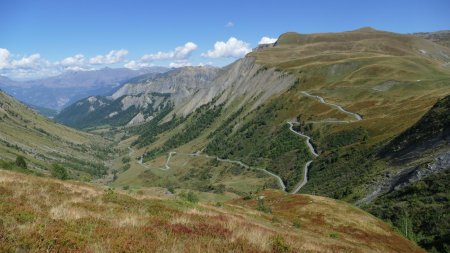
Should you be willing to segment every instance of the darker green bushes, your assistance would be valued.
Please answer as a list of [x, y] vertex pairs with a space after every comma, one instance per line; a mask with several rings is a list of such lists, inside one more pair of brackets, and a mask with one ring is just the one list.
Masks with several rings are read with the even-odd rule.
[[52, 167], [51, 171], [51, 175], [56, 178], [63, 180], [65, 180], [69, 178], [67, 171], [65, 168], [58, 164], [53, 164]]

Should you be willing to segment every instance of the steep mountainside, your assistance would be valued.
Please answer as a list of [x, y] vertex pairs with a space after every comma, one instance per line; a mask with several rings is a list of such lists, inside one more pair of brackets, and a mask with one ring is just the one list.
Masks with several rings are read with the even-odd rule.
[[[100, 177], [107, 173], [107, 169], [104, 162], [110, 156], [110, 151], [107, 147], [108, 142], [97, 136], [77, 131], [58, 124], [38, 114], [1, 91], [0, 96], [0, 157], [3, 168], [18, 169], [25, 169], [25, 171], [38, 173], [49, 174], [53, 164], [63, 165], [68, 171], [69, 177], [78, 178], [87, 178]], [[27, 165], [17, 168], [16, 164], [12, 163], [19, 155], [24, 157]]]
[[70, 251], [89, 252], [331, 252], [425, 252], [420, 248], [401, 236], [386, 224], [374, 217], [345, 203], [321, 197], [308, 195], [294, 196], [272, 191], [262, 192], [260, 196], [217, 204], [196, 203], [192, 193], [160, 197], [155, 197], [144, 191], [116, 191], [103, 189], [87, 184], [34, 177], [0, 170], [0, 251], [5, 252], [29, 251], [34, 252], [66, 252]]
[[58, 112], [55, 110], [43, 107], [27, 104], [26, 104], [27, 106], [36, 112], [42, 115], [51, 119], [52, 119], [56, 116]]
[[109, 97], [96, 96], [87, 98], [79, 101], [68, 107], [56, 116], [55, 119], [60, 122], [70, 126], [81, 128], [105, 125], [117, 126], [120, 125], [132, 125], [145, 122], [151, 120], [166, 108], [179, 105], [189, 97], [203, 89], [216, 77], [220, 70], [212, 67], [186, 67], [175, 69], [155, 76], [151, 75], [146, 75], [134, 78], [120, 88]]
[[21, 82], [11, 81], [4, 77], [0, 81], [0, 88], [24, 103], [46, 108], [53, 109], [58, 111], [76, 101], [87, 96], [98, 95], [109, 95], [117, 89], [127, 80], [143, 74], [154, 75], [158, 73], [163, 73], [169, 69], [161, 67], [151, 67], [138, 70], [134, 70], [123, 68], [115, 69], [107, 68], [91, 71], [77, 71], [67, 72], [60, 75], [43, 79]]
[[[129, 170], [118, 175], [117, 186], [135, 185], [168, 187], [176, 182], [179, 187], [188, 186], [197, 190], [214, 192], [218, 189], [238, 194], [249, 193], [249, 189], [280, 188], [290, 192], [302, 192], [322, 195], [359, 203], [374, 191], [374, 185], [386, 175], [394, 175], [403, 168], [391, 166], [388, 158], [379, 156], [382, 148], [421, 119], [438, 100], [449, 94], [450, 90], [450, 49], [425, 39], [412, 35], [403, 35], [366, 28], [340, 33], [307, 34], [287, 33], [282, 35], [273, 46], [261, 48], [223, 69], [211, 84], [160, 117], [139, 126], [129, 129], [129, 139], [124, 138], [120, 145], [131, 148], [130, 156], [136, 160]], [[215, 167], [225, 171], [225, 177], [250, 171], [263, 171], [266, 178], [251, 173], [237, 185], [225, 180], [219, 180], [214, 173]], [[236, 173], [222, 169], [227, 164], [234, 164]]]
[[171, 94], [171, 98], [175, 104], [178, 104], [199, 90], [206, 88], [213, 79], [217, 76], [220, 71], [220, 69], [213, 67], [206, 66], [204, 67], [186, 67], [175, 69], [157, 76], [156, 77], [145, 75], [137, 77], [131, 80], [124, 85], [111, 96], [114, 100], [126, 95], [135, 96], [150, 93], [156, 93]]
[[397, 173], [389, 174], [374, 184], [374, 191], [365, 200], [365, 208], [376, 215], [392, 222], [401, 228], [410, 230], [408, 237], [418, 241], [428, 249], [434, 248], [442, 252], [448, 251], [449, 247], [448, 242], [450, 238], [449, 228], [450, 198], [450, 190], [448, 186], [450, 182], [450, 95], [436, 103], [430, 111], [426, 113], [420, 121], [394, 139], [382, 149], [379, 156], [386, 157], [391, 167], [396, 168]]
[[415, 36], [418, 36], [432, 41], [438, 44], [445, 46], [450, 47], [450, 30], [444, 30], [442, 31], [432, 32], [428, 32], [414, 33]]
[[164, 108], [171, 105], [168, 100], [169, 94], [153, 93], [148, 93], [144, 95], [134, 96], [125, 96], [114, 100], [109, 97], [97, 96], [92, 96], [81, 100], [66, 108], [55, 116], [55, 120], [72, 127], [83, 128], [107, 125], [114, 126], [131, 125], [141, 123], [150, 120]]

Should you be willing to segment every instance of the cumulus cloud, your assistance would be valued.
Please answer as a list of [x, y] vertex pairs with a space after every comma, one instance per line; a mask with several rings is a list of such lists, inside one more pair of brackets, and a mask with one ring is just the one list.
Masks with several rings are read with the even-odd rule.
[[103, 64], [112, 64], [124, 61], [125, 57], [128, 53], [128, 50], [122, 49], [118, 50], [111, 50], [108, 54], [104, 55], [98, 55], [94, 57], [89, 60], [89, 63], [94, 65]]
[[146, 62], [158, 60], [167, 60], [172, 59], [177, 60], [181, 60], [189, 58], [193, 51], [195, 51], [198, 47], [195, 43], [191, 42], [187, 42], [185, 45], [177, 47], [172, 51], [166, 52], [161, 52], [161, 51], [154, 54], [147, 54], [140, 58], [142, 62]]
[[177, 60], [175, 61], [170, 63], [169, 66], [169, 67], [173, 68], [177, 68], [189, 66], [192, 66], [192, 62], [191, 64], [188, 60]]
[[145, 67], [149, 67], [154, 66], [153, 61], [160, 61], [169, 60], [173, 61], [168, 66], [178, 68], [176, 67], [190, 66], [191, 64], [188, 60], [192, 54], [198, 47], [194, 42], [188, 42], [183, 45], [177, 47], [170, 51], [165, 51], [167, 52], [160, 51], [156, 53], [151, 54], [147, 54], [136, 60], [132, 60], [123, 65], [124, 67], [132, 69], [137, 69]]
[[232, 22], [231, 21], [227, 22], [228, 23], [224, 26], [228, 28], [234, 27], [235, 24]]
[[277, 40], [277, 38], [272, 38], [264, 36], [265, 37], [262, 37], [260, 41], [257, 43], [261, 45], [262, 44], [271, 44], [276, 42]]
[[24, 56], [20, 58], [15, 58], [10, 54], [8, 50], [4, 49], [5, 50], [0, 50], [0, 58], [1, 70], [0, 74], [15, 78], [21, 78], [23, 79], [28, 78], [41, 77], [46, 76], [53, 75], [58, 72], [54, 69], [54, 64], [49, 61], [45, 59], [41, 58], [40, 54], [33, 54], [28, 56]]
[[83, 54], [78, 54], [65, 58], [60, 61], [50, 61], [44, 58], [43, 59], [39, 53], [32, 54], [27, 56], [20, 56], [11, 54], [7, 49], [0, 48], [0, 74], [13, 78], [20, 79], [40, 78], [60, 74], [67, 70], [76, 71], [84, 71], [93, 69], [93, 65], [104, 64], [104, 65], [117, 63], [118, 62], [125, 61], [125, 57], [128, 53], [128, 51], [124, 49], [110, 51], [107, 55], [99, 55], [90, 59], [86, 58]]
[[9, 65], [9, 59], [10, 53], [7, 49], [1, 48], [0, 49], [0, 69], [5, 68]]
[[38, 67], [37, 64], [42, 64], [43, 62], [46, 66], [48, 63], [46, 60], [42, 59], [41, 58], [40, 54], [33, 54], [29, 56], [25, 56], [20, 59], [11, 61], [11, 66], [14, 68], [34, 68]]
[[82, 54], [77, 54], [77, 55], [65, 58], [59, 63], [63, 66], [67, 66], [69, 67], [76, 66], [78, 67], [83, 66], [87, 64], [87, 61], [84, 55]]
[[139, 69], [146, 67], [150, 67], [155, 65], [151, 63], [137, 61], [133, 60], [132, 60], [123, 65], [125, 68], [134, 69], [134, 70]]
[[90, 67], [74, 66], [68, 66], [64, 68], [66, 69], [64, 70], [73, 71], [88, 71], [93, 69]]
[[250, 44], [243, 41], [239, 40], [234, 37], [230, 37], [227, 42], [219, 41], [214, 44], [214, 49], [202, 54], [201, 57], [214, 58], [224, 57], [229, 58], [239, 58], [244, 56], [248, 53], [251, 52]]

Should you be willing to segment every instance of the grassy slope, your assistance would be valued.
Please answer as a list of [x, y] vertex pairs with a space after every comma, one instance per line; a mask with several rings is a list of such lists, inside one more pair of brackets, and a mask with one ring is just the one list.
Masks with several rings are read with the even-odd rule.
[[[370, 131], [371, 139], [378, 141], [394, 136], [413, 124], [440, 98], [448, 93], [450, 74], [449, 69], [441, 68], [442, 62], [423, 55], [417, 50], [421, 48], [428, 49], [436, 44], [413, 37], [384, 32], [370, 31], [355, 31], [346, 33], [301, 35], [290, 33], [282, 35], [277, 43], [277, 47], [251, 53], [250, 56], [255, 57], [258, 63], [279, 68], [299, 76], [301, 82], [295, 90], [307, 90], [314, 94], [320, 95], [333, 102], [341, 105], [348, 110], [362, 114], [365, 120], [359, 123]], [[379, 86], [390, 80], [396, 80], [395, 84], [379, 92]], [[299, 112], [305, 111], [301, 104], [297, 104]], [[450, 49], [442, 47], [441, 50], [447, 53]], [[344, 125], [340, 128], [354, 127]]]
[[150, 196], [140, 192], [134, 193], [116, 192], [77, 182], [68, 182], [36, 177], [0, 170], [0, 252], [33, 251], [62, 252], [69, 251], [96, 252], [141, 252], [150, 250], [156, 252], [297, 252], [301, 251], [314, 252], [344, 251], [359, 252], [424, 252], [422, 250], [395, 232], [387, 225], [370, 215], [347, 204], [322, 197], [303, 195], [294, 196], [272, 191], [261, 193], [266, 196], [265, 205], [273, 210], [272, 214], [255, 211], [255, 200], [226, 202], [220, 208], [206, 203], [193, 204], [177, 198], [163, 198]]
[[[209, 154], [241, 160], [254, 165], [263, 166], [282, 175], [289, 188], [301, 179], [302, 162], [306, 161], [308, 156], [301, 138], [282, 138], [286, 120], [299, 116], [305, 122], [332, 119], [350, 120], [348, 115], [303, 95], [301, 91], [307, 91], [324, 97], [328, 101], [342, 105], [346, 109], [363, 115], [363, 121], [346, 124], [314, 124], [309, 134], [313, 135], [315, 143], [324, 154], [323, 158], [327, 161], [341, 155], [356, 156], [345, 148], [362, 144], [357, 150], [365, 150], [351, 165], [358, 165], [365, 156], [369, 155], [374, 146], [383, 143], [412, 125], [441, 97], [448, 92], [450, 72], [440, 67], [441, 61], [437, 51], [449, 50], [417, 37], [363, 29], [347, 33], [300, 35], [293, 33], [288, 33], [281, 36], [275, 47], [250, 53], [249, 57], [254, 57], [259, 64], [285, 71], [297, 76], [299, 80], [291, 89], [280, 96], [272, 98], [255, 111], [249, 111], [251, 104], [246, 105], [238, 116], [227, 124], [227, 119], [240, 108], [225, 108], [220, 117], [204, 132], [211, 132], [218, 129], [209, 140], [202, 135], [185, 145], [170, 148], [177, 149], [185, 147], [191, 152], [197, 151], [212, 141], [206, 150]], [[336, 194], [335, 188], [331, 188], [322, 183], [325, 175], [320, 175], [320, 170], [316, 170], [317, 174], [312, 173], [312, 180], [308, 191], [319, 190], [323, 194], [331, 196]], [[163, 146], [167, 136], [173, 136], [191, 123], [189, 119], [185, 124], [163, 134], [155, 143], [148, 146], [146, 150], [152, 150], [159, 146]], [[383, 171], [381, 164], [353, 187], [361, 186], [355, 192], [354, 199], [364, 194], [364, 183]], [[359, 132], [354, 129], [359, 129], [369, 138], [363, 143], [357, 135], [353, 141], [336, 146], [335, 140]], [[336, 182], [347, 183], [346, 177], [353, 171], [337, 171], [330, 174]], [[298, 141], [298, 147], [289, 147], [292, 141]], [[333, 151], [330, 147], [339, 148], [344, 146], [343, 151]], [[429, 55], [422, 54], [419, 49], [427, 50]], [[340, 186], [332, 182], [328, 185]], [[235, 106], [240, 101], [234, 101]]]
[[[433, 53], [431, 48], [435, 47], [445, 52], [450, 50], [417, 37], [370, 30], [359, 30], [345, 33], [301, 35], [293, 33], [281, 35], [275, 47], [250, 53], [250, 57], [255, 57], [258, 63], [282, 69], [299, 77], [299, 82], [278, 100], [291, 101], [280, 106], [294, 115], [300, 115], [304, 122], [333, 118], [340, 119], [340, 115], [333, 116], [329, 114], [319, 118], [312, 108], [324, 107], [317, 100], [302, 97], [301, 91], [306, 91], [323, 97], [328, 101], [341, 105], [348, 110], [358, 113], [364, 117], [362, 121], [346, 124], [314, 124], [309, 132], [314, 138], [314, 142], [323, 153], [313, 165], [310, 183], [303, 189], [308, 192], [315, 192], [329, 196], [342, 197], [340, 191], [345, 190], [346, 185], [354, 189], [354, 198], [358, 198], [365, 191], [364, 184], [387, 168], [382, 164], [374, 164], [367, 168], [364, 161], [371, 155], [374, 147], [384, 143], [414, 124], [440, 98], [449, 93], [450, 70], [441, 67], [442, 62], [439, 58], [421, 54], [419, 49], [423, 48]], [[330, 138], [330, 136], [351, 132], [360, 127], [368, 136], [367, 141], [359, 140], [334, 148], [336, 138]], [[300, 99], [294, 100], [295, 95]]]
[[[367, 194], [369, 185], [390, 170], [386, 161], [376, 157], [379, 148], [417, 122], [432, 106], [436, 101], [449, 94], [450, 71], [438, 53], [443, 52], [449, 53], [449, 49], [416, 37], [364, 29], [347, 33], [302, 35], [290, 33], [281, 36], [275, 47], [253, 52], [247, 57], [254, 57], [257, 63], [264, 66], [261, 71], [272, 68], [288, 72], [298, 77], [299, 81], [279, 97], [273, 97], [264, 103], [257, 111], [248, 111], [249, 105], [227, 126], [227, 119], [240, 108], [225, 108], [221, 115], [204, 134], [188, 143], [176, 148], [193, 152], [210, 144], [206, 150], [209, 154], [228, 157], [265, 167], [281, 174], [289, 186], [289, 180], [298, 182], [301, 178], [301, 170], [300, 161], [296, 167], [296, 160], [307, 159], [307, 154], [302, 153], [302, 147], [293, 146], [285, 150], [279, 148], [288, 146], [295, 138], [302, 146], [303, 139], [295, 137], [278, 143], [277, 133], [282, 133], [286, 120], [300, 116], [306, 133], [312, 136], [314, 142], [321, 154], [313, 163], [310, 171], [308, 184], [301, 191], [318, 194], [353, 202]], [[308, 122], [331, 119], [352, 120], [348, 115], [303, 95], [302, 90], [324, 97], [328, 101], [341, 105], [348, 110], [364, 116], [362, 121], [345, 124], [312, 124], [308, 126]], [[183, 129], [184, 124], [173, 130], [163, 133], [156, 142], [147, 147], [148, 151], [163, 144], [168, 138]], [[162, 166], [166, 160], [160, 157], [151, 162]], [[208, 140], [207, 135], [219, 129]], [[230, 104], [239, 104], [238, 100]]]
[[[368, 205], [363, 207], [379, 217], [388, 220], [404, 231], [409, 227], [409, 237], [417, 241], [427, 249], [445, 252], [450, 250], [449, 240], [450, 236], [449, 230], [450, 196], [450, 168], [441, 171], [414, 183], [400, 190], [388, 192]], [[405, 165], [405, 160], [412, 164], [419, 164], [419, 166], [426, 167], [435, 154], [449, 152], [448, 142], [450, 138], [450, 95], [436, 103], [430, 111], [426, 113], [422, 119], [406, 131], [401, 134], [384, 147], [380, 155], [389, 158], [390, 165], [409, 168], [413, 165]]]
[[[292, 91], [306, 90], [321, 96], [363, 116], [363, 121], [348, 124], [334, 125], [323, 125], [315, 124], [310, 134], [314, 136], [314, 142], [323, 153], [312, 165], [310, 172], [310, 181], [302, 191], [353, 201], [363, 196], [367, 191], [367, 186], [395, 168], [389, 165], [389, 161], [376, 156], [381, 147], [392, 138], [402, 133], [409, 139], [404, 138], [392, 143], [391, 147], [411, 144], [423, 137], [422, 135], [410, 136], [404, 131], [414, 124], [441, 98], [449, 94], [450, 72], [444, 63], [431, 48], [436, 47], [448, 54], [449, 49], [412, 37], [373, 31], [359, 31], [342, 34], [325, 34], [309, 35], [287, 34], [280, 38], [278, 48], [252, 53], [259, 63], [278, 67], [298, 75], [301, 81]], [[409, 188], [398, 193], [392, 193], [382, 198], [371, 210], [379, 216], [390, 220], [400, 228], [403, 217], [399, 209], [410, 213], [408, 217], [412, 220], [414, 232], [419, 235], [412, 239], [419, 240], [422, 245], [430, 249], [435, 246], [444, 251], [442, 240], [446, 235], [442, 231], [448, 230], [448, 224], [442, 223], [435, 229], [428, 229], [444, 212], [449, 199], [441, 198], [447, 194], [436, 189], [446, 177], [441, 173], [444, 178], [419, 182]], [[360, 128], [369, 134], [367, 140], [362, 139], [340, 145], [338, 139], [352, 139], [356, 134], [345, 134]], [[416, 193], [417, 184], [432, 189], [422, 196]], [[443, 126], [425, 121], [424, 128], [433, 129]], [[298, 105], [298, 113], [306, 113], [306, 106]], [[429, 214], [430, 219], [420, 219], [419, 215]], [[421, 49], [427, 51], [430, 55], [420, 53]], [[429, 199], [439, 199], [430, 204]], [[336, 138], [340, 135], [347, 138]], [[307, 115], [306, 120], [312, 120]]]
[[[122, 173], [118, 173], [118, 179], [110, 185], [117, 187], [121, 187], [125, 186], [136, 187], [167, 187], [172, 186], [176, 188], [185, 188], [202, 191], [210, 197], [220, 199], [231, 196], [236, 197], [235, 193], [242, 195], [269, 187], [277, 188], [278, 186], [273, 178], [254, 170], [249, 170], [239, 166], [224, 162], [215, 163], [212, 158], [198, 157], [190, 157], [181, 154], [173, 156], [170, 165], [173, 168], [167, 171], [159, 170], [164, 167], [169, 151], [177, 150], [177, 152], [186, 154], [196, 152], [204, 148], [209, 141], [209, 135], [221, 126], [221, 124], [237, 109], [232, 106], [224, 110], [217, 116], [213, 116], [214, 120], [210, 126], [206, 128], [204, 122], [205, 117], [198, 117], [206, 110], [202, 109], [191, 115], [180, 125], [175, 125], [175, 127], [158, 135], [153, 142], [141, 148], [138, 145], [134, 146], [135, 151], [131, 155], [130, 169]], [[192, 133], [197, 132], [199, 126], [203, 129], [195, 139], [191, 140], [187, 138], [188, 142], [183, 142], [178, 146], [162, 152], [155, 159], [145, 162], [146, 168], [140, 165], [135, 162], [139, 157], [149, 151], [156, 150], [164, 146], [166, 142], [183, 132]], [[136, 137], [134, 136], [119, 143], [119, 147], [125, 149], [129, 146], [135, 143]], [[221, 187], [222, 183], [225, 187], [226, 191], [225, 195], [219, 194], [212, 195], [208, 193], [218, 192], [216, 187]], [[121, 168], [124, 164], [117, 160], [116, 167]], [[141, 127], [149, 129], [145, 124]], [[123, 154], [124, 158], [129, 154]], [[191, 129], [196, 129], [196, 131], [191, 131]], [[195, 119], [203, 119], [198, 121]]]
[[47, 174], [46, 170], [50, 168], [50, 163], [60, 163], [73, 170], [72, 176], [99, 176], [105, 169], [103, 166], [103, 161], [108, 155], [109, 149], [106, 148], [106, 141], [97, 136], [81, 132], [58, 124], [34, 112], [22, 104], [18, 102], [4, 93], [0, 93], [0, 131], [1, 135], [0, 156], [2, 160], [13, 161], [17, 155], [23, 155], [29, 164], [29, 168], [38, 170]]

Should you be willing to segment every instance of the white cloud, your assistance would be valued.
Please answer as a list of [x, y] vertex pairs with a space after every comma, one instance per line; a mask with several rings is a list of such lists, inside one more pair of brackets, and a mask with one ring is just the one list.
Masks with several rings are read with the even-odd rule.
[[224, 26], [228, 28], [234, 27], [235, 24], [233, 22], [230, 21]]
[[239, 58], [244, 56], [248, 53], [251, 52], [250, 44], [243, 41], [239, 40], [234, 37], [230, 37], [227, 42], [219, 41], [214, 44], [214, 49], [202, 54], [201, 57], [214, 58], [224, 57], [229, 58]]
[[198, 47], [195, 43], [191, 42], [187, 42], [184, 46], [178, 47], [175, 49], [174, 54], [174, 59], [186, 59], [190, 57], [191, 53], [197, 49]]
[[195, 43], [191, 42], [187, 42], [185, 45], [177, 47], [172, 51], [166, 52], [161, 52], [161, 51], [154, 54], [147, 54], [140, 58], [141, 62], [146, 62], [158, 60], [166, 60], [170, 59], [181, 60], [189, 58], [193, 51], [195, 51], [198, 47]]
[[20, 59], [11, 61], [11, 67], [14, 68], [34, 68], [39, 67], [38, 64], [42, 64], [43, 63], [46, 65], [48, 65], [48, 61], [41, 59], [41, 58], [40, 54], [33, 54], [29, 56], [25, 56]]
[[264, 36], [265, 37], [262, 37], [260, 41], [259, 40], [258, 44], [271, 44], [276, 42], [277, 40], [277, 38], [272, 38]]
[[164, 52], [160, 51], [156, 53], [151, 54], [147, 54], [136, 60], [132, 60], [123, 65], [124, 67], [132, 69], [137, 69], [145, 67], [150, 67], [155, 65], [151, 62], [157, 61], [168, 60], [173, 60], [169, 65], [171, 67], [179, 67], [188, 66], [192, 65], [188, 60], [192, 54], [198, 47], [194, 42], [188, 42], [183, 45], [177, 47], [171, 51]]
[[89, 61], [90, 64], [95, 64], [93, 65], [102, 64], [112, 64], [124, 61], [125, 57], [128, 53], [128, 50], [122, 49], [118, 50], [112, 50], [106, 55], [99, 55], [92, 58]]
[[192, 62], [191, 64], [188, 60], [177, 60], [175, 61], [170, 63], [169, 66], [169, 67], [176, 68], [190, 66], [192, 66]]
[[10, 54], [8, 50], [3, 48], [0, 48], [0, 69], [5, 68], [9, 65], [9, 58]]
[[154, 66], [154, 64], [150, 63], [143, 62], [132, 60], [123, 65], [125, 68], [134, 69], [139, 69], [141, 68]]
[[124, 61], [128, 51], [124, 49], [111, 51], [105, 55], [101, 55], [88, 59], [82, 54], [78, 54], [65, 58], [60, 61], [50, 61], [41, 57], [39, 53], [32, 54], [28, 56], [20, 56], [11, 54], [7, 49], [0, 48], [0, 75], [4, 75], [16, 79], [31, 79], [51, 76], [60, 74], [67, 70], [74, 71], [84, 71], [93, 69], [93, 65], [102, 64], [106, 65]]
[[82, 54], [77, 54], [77, 55], [65, 58], [59, 63], [63, 66], [83, 66], [87, 64], [85, 56]]
[[18, 79], [22, 79], [37, 78], [49, 76], [54, 75], [59, 73], [59, 70], [55, 66], [55, 64], [45, 59], [41, 58], [40, 54], [35, 53], [29, 56], [24, 56], [21, 58], [13, 59], [6, 62], [6, 66], [2, 68], [1, 74]]
[[68, 66], [70, 67], [66, 67], [65, 70], [72, 71], [88, 71], [93, 69], [89, 67], [71, 66]]
[[169, 67], [173, 68], [177, 68], [191, 66], [197, 66], [201, 67], [206, 66], [212, 66], [214, 65], [213, 62], [210, 61], [206, 63], [202, 63], [202, 62], [195, 64], [192, 63], [187, 60], [177, 60], [175, 61], [170, 63], [169, 66]]

